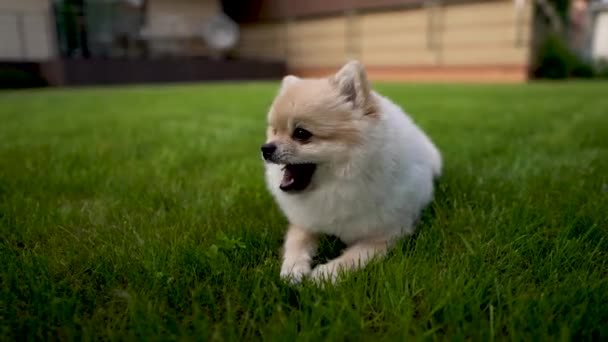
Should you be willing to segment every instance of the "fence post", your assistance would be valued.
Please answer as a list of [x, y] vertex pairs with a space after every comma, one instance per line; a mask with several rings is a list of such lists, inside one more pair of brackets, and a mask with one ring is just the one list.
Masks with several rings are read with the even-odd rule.
[[22, 12], [16, 12], [16, 23], [19, 41], [21, 58], [26, 59], [27, 59], [27, 53], [28, 55], [27, 46], [24, 18], [24, 13]]
[[423, 4], [427, 10], [427, 48], [434, 52], [435, 58], [435, 64], [441, 64], [441, 56], [442, 44], [441, 40], [442, 22], [442, 15], [441, 0], [428, 0]]
[[57, 21], [56, 14], [52, 7], [52, 5], [47, 13], [47, 19], [45, 22], [47, 37], [49, 44], [49, 49], [47, 57], [54, 59], [60, 57], [59, 38], [59, 34], [58, 34], [56, 25]]
[[516, 24], [515, 31], [515, 47], [521, 47], [523, 44], [523, 36], [524, 16], [525, 4], [526, 0], [514, 0], [515, 8], [515, 15], [516, 19], [515, 26]]
[[358, 12], [353, 8], [349, 8], [351, 9], [346, 10], [345, 15], [346, 24], [345, 29], [345, 53], [347, 59], [357, 59], [361, 58], [360, 53], [360, 32], [358, 22]]
[[283, 23], [282, 37], [283, 39], [283, 51], [286, 64], [289, 57], [289, 20], [285, 19]]

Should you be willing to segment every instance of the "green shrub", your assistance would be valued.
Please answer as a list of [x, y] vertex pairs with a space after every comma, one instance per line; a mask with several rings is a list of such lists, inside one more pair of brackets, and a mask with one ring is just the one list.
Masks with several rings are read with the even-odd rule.
[[580, 63], [575, 63], [572, 67], [570, 71], [570, 76], [576, 78], [592, 78], [595, 76], [595, 72], [593, 67], [591, 64], [583, 62], [578, 62]]
[[574, 54], [567, 46], [564, 41], [555, 35], [550, 35], [540, 47], [534, 72], [535, 78], [548, 79], [583, 78], [591, 78], [595, 76], [595, 72], [593, 66]]
[[0, 89], [13, 89], [26, 88], [43, 87], [48, 85], [45, 79], [39, 75], [16, 68], [12, 67], [6, 67], [4, 68], [0, 68]]
[[537, 78], [560, 79], [568, 78], [568, 65], [571, 61], [571, 54], [559, 38], [550, 35], [540, 47], [538, 54], [537, 66], [534, 73]]
[[595, 76], [599, 78], [608, 79], [608, 59], [600, 59], [597, 63], [596, 65]]

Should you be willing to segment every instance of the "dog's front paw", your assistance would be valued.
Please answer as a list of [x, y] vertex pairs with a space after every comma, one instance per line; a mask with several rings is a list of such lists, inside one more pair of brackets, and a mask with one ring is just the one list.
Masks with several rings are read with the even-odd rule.
[[312, 280], [317, 283], [321, 283], [324, 281], [328, 281], [332, 283], [336, 283], [338, 279], [340, 269], [336, 263], [332, 262], [328, 262], [328, 263], [316, 266], [314, 270], [312, 271], [311, 276]]
[[288, 282], [294, 284], [300, 283], [304, 277], [310, 274], [311, 270], [309, 263], [305, 262], [289, 263], [284, 262], [281, 268], [280, 276], [283, 280]]

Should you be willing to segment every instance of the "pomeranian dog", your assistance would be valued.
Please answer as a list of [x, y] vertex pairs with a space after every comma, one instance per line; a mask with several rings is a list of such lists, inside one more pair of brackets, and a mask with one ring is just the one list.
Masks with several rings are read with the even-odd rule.
[[[281, 278], [298, 283], [306, 276], [315, 281], [326, 279], [335, 283], [340, 273], [361, 268], [375, 257], [383, 256], [399, 237], [413, 233], [415, 224], [422, 211], [433, 199], [434, 180], [441, 175], [442, 159], [438, 150], [424, 132], [395, 104], [371, 89], [363, 65], [356, 61], [351, 61], [343, 66], [336, 74], [320, 79], [301, 78], [290, 75], [285, 77], [268, 113], [267, 142], [260, 147], [265, 163], [265, 176], [268, 188], [289, 222], [283, 248]], [[341, 256], [312, 269], [311, 264], [320, 234], [335, 235], [347, 245]]]

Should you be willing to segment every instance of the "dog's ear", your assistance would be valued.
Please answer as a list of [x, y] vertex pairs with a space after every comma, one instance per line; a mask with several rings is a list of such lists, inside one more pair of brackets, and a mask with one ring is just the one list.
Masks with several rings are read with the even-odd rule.
[[346, 64], [334, 75], [330, 77], [330, 81], [346, 99], [347, 101], [352, 103], [355, 108], [364, 108], [370, 105], [370, 84], [369, 84], [364, 66], [359, 61], [351, 61]]
[[280, 92], [282, 93], [286, 88], [300, 80], [300, 78], [293, 75], [286, 75], [282, 80], [280, 88]]

